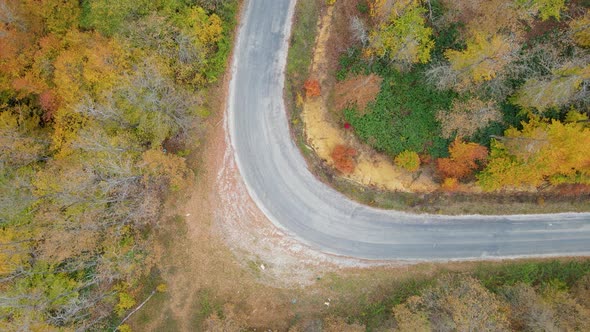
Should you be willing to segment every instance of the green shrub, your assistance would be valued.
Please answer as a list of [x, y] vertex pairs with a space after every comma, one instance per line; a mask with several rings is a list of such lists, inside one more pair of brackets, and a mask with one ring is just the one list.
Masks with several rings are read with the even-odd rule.
[[370, 69], [384, 78], [380, 92], [375, 102], [368, 105], [366, 114], [361, 114], [354, 108], [345, 109], [344, 114], [347, 121], [351, 123], [359, 137], [364, 141], [379, 151], [385, 152], [393, 156], [399, 154], [405, 150], [430, 153], [435, 158], [446, 156], [449, 140], [441, 138], [440, 131], [440, 126], [435, 117], [437, 111], [441, 109], [448, 109], [456, 94], [450, 91], [439, 91], [425, 81], [423, 73], [424, 67], [419, 65], [413, 70], [403, 74], [385, 65], [377, 65]]

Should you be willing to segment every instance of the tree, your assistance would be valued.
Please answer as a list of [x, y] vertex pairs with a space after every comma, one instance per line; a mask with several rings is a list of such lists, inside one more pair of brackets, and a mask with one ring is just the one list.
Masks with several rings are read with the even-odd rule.
[[420, 1], [416, 0], [406, 0], [396, 2], [392, 8], [387, 21], [381, 24], [369, 34], [369, 53], [381, 57], [385, 57], [405, 68], [416, 63], [425, 63], [429, 61], [431, 51], [434, 46], [434, 42], [432, 38], [432, 29], [426, 26], [426, 21], [425, 17], [426, 9], [422, 7]]
[[306, 97], [311, 98], [315, 97], [320, 96], [321, 92], [321, 87], [318, 81], [317, 80], [307, 79], [304, 84], [304, 88], [306, 95]]
[[331, 153], [331, 157], [334, 163], [334, 167], [340, 172], [345, 174], [349, 174], [353, 172], [355, 168], [355, 162], [354, 158], [358, 152], [356, 150], [350, 147], [340, 144], [335, 146]]
[[539, 16], [543, 22], [544, 21], [552, 17], [558, 20], [560, 19], [560, 14], [561, 10], [565, 9], [565, 0], [517, 0], [516, 3], [527, 12], [530, 16]]
[[513, 98], [513, 102], [526, 109], [530, 108], [534, 108], [542, 112], [546, 111], [547, 109], [560, 107], [568, 104], [580, 90], [583, 83], [590, 78], [590, 65], [584, 66], [577, 66], [570, 63], [553, 70], [550, 76], [546, 78], [532, 78], [527, 80], [523, 86], [521, 86]]
[[420, 166], [420, 158], [417, 153], [413, 151], [405, 150], [395, 157], [394, 161], [396, 165], [405, 169], [410, 172], [414, 172], [418, 170]]
[[450, 158], [439, 158], [436, 162], [438, 172], [445, 178], [463, 179], [471, 175], [472, 173], [483, 165], [487, 159], [488, 154], [488, 150], [486, 147], [473, 143], [467, 143], [458, 138], [449, 146]]
[[428, 317], [428, 313], [422, 310], [421, 309], [421, 298], [414, 296], [407, 299], [405, 303], [396, 305], [392, 310], [396, 323], [397, 330], [401, 332], [427, 332], [432, 330]]
[[568, 24], [570, 29], [569, 33], [572, 37], [575, 43], [582, 47], [590, 47], [590, 10], [587, 10], [585, 14], [577, 18], [571, 20]]
[[[486, 167], [478, 176], [478, 183], [486, 190], [493, 190], [508, 186], [538, 186], [547, 181], [552, 184], [569, 183], [575, 183], [590, 184], [590, 129], [585, 126], [585, 122], [575, 122], [563, 123], [557, 120], [545, 120], [533, 117], [527, 123], [523, 123], [523, 129], [510, 128], [505, 132], [505, 136], [493, 141], [489, 161]], [[577, 119], [585, 115], [576, 116], [575, 111], [567, 117], [572, 120]]]
[[496, 34], [502, 31], [509, 34], [518, 34], [522, 31], [523, 26], [520, 20], [522, 16], [517, 5], [513, 1], [497, 0], [472, 0], [468, 1], [444, 1], [445, 10], [441, 19], [443, 27], [458, 22], [464, 25], [464, 34], [468, 40], [472, 33], [476, 31], [484, 35], [489, 36]]
[[509, 63], [514, 59], [517, 51], [515, 42], [508, 37], [498, 34], [488, 36], [478, 31], [474, 31], [466, 43], [466, 48], [463, 50], [448, 50], [444, 53], [450, 64], [450, 69], [449, 73], [455, 77], [456, 83], [453, 88], [458, 91], [473, 90], [478, 84], [495, 78], [505, 67]]
[[479, 129], [484, 128], [493, 122], [502, 120], [502, 114], [498, 109], [496, 105], [493, 101], [483, 101], [477, 98], [472, 98], [465, 101], [455, 99], [450, 110], [438, 110], [436, 117], [441, 124], [441, 133], [442, 137], [449, 139], [456, 135], [457, 137], [464, 138], [470, 137]]
[[486, 289], [476, 280], [470, 277], [458, 275], [446, 275], [439, 279], [434, 287], [424, 291], [419, 301], [420, 306], [429, 314], [430, 322], [433, 330], [444, 331], [503, 331], [509, 329], [509, 322], [503, 310], [501, 301], [493, 294]]
[[516, 285], [510, 286], [506, 286], [500, 289], [500, 294], [506, 301], [510, 307], [509, 313], [513, 328], [520, 330], [559, 330], [555, 323], [554, 312], [550, 306], [536, 293], [533, 287], [522, 283], [517, 283]]

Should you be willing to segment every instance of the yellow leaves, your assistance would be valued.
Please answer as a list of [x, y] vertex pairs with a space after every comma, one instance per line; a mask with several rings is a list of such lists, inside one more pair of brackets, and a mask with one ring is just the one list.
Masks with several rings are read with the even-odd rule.
[[2, 244], [0, 251], [0, 276], [12, 273], [21, 266], [26, 265], [29, 257], [30, 244], [29, 240], [30, 234], [21, 232], [22, 228], [6, 228], [2, 227], [0, 230], [0, 244]]
[[369, 12], [371, 17], [374, 17], [383, 16], [383, 8], [387, 0], [373, 0], [369, 2], [369, 7], [370, 11]]
[[156, 150], [152, 149], [144, 152], [142, 158], [142, 162], [141, 166], [145, 173], [146, 177], [160, 177], [167, 180], [172, 190], [181, 190], [189, 186], [192, 181], [192, 177], [190, 171], [186, 165], [184, 158], [171, 154], [166, 154], [160, 150]]
[[80, 5], [78, 0], [42, 0], [40, 4], [40, 13], [45, 20], [45, 27], [51, 32], [58, 34], [64, 34], [73, 28], [77, 28], [80, 14]]
[[117, 331], [122, 332], [132, 332], [132, 330], [130, 326], [131, 325], [125, 324], [120, 325], [117, 329]]
[[61, 155], [67, 155], [69, 152], [69, 145], [77, 136], [78, 131], [84, 126], [87, 121], [87, 119], [79, 113], [75, 113], [64, 109], [61, 109], [56, 112], [54, 120], [54, 132], [52, 136], [53, 146], [54, 149], [58, 150]]
[[129, 309], [133, 307], [136, 303], [135, 299], [129, 294], [125, 292], [119, 292], [118, 295], [118, 302], [115, 308], [116, 313], [120, 316], [121, 316]]
[[560, 14], [561, 10], [565, 9], [565, 0], [518, 0], [517, 3], [525, 10], [526, 10], [532, 14], [537, 15], [544, 21], [552, 17], [553, 17], [557, 20], [560, 20]]
[[513, 98], [513, 102], [525, 109], [534, 108], [542, 112], [550, 108], [559, 107], [567, 104], [575, 94], [579, 91], [581, 83], [585, 80], [590, 78], [590, 65], [583, 67], [566, 64], [561, 67], [553, 71], [552, 76], [547, 79], [532, 78], [527, 80], [519, 89]]
[[578, 18], [570, 21], [569, 24], [570, 32], [575, 43], [582, 47], [590, 47], [590, 10], [587, 10], [584, 16]]
[[95, 96], [101, 91], [112, 87], [117, 81], [122, 72], [129, 67], [129, 54], [114, 40], [108, 40], [96, 33], [70, 33], [68, 37], [68, 48], [59, 54], [54, 64], [55, 68], [54, 84], [65, 105], [70, 107], [79, 102], [86, 90]]
[[421, 7], [419, 1], [412, 0], [408, 1], [396, 2], [393, 6], [387, 21], [379, 24], [378, 28], [370, 32], [369, 37], [369, 52], [381, 57], [386, 56], [404, 66], [406, 66], [416, 63], [425, 63], [429, 61], [431, 51], [434, 46], [434, 42], [432, 39], [432, 29], [426, 25], [425, 13], [425, 9]]
[[[539, 186], [545, 181], [553, 183], [585, 183], [590, 175], [590, 130], [580, 122], [564, 123], [554, 120], [549, 123], [533, 117], [528, 123], [524, 123], [521, 131], [511, 128], [505, 132], [506, 137], [500, 142], [492, 143], [492, 152], [489, 164], [479, 177], [480, 185], [487, 190], [492, 190], [507, 186], [520, 186], [524, 185]], [[572, 113], [569, 118], [578, 118], [578, 116]]]
[[163, 283], [159, 284], [158, 285], [156, 288], [156, 291], [160, 293], [164, 293], [168, 291], [168, 287], [167, 284]]
[[190, 9], [188, 13], [189, 26], [191, 27], [193, 36], [204, 46], [209, 47], [218, 42], [222, 35], [223, 31], [222, 22], [220, 18], [215, 14], [208, 16], [203, 8], [197, 6]]
[[464, 88], [470, 88], [471, 84], [476, 84], [493, 79], [501, 69], [512, 60], [515, 47], [507, 37], [496, 34], [488, 37], [483, 34], [478, 32], [474, 32], [472, 37], [468, 40], [466, 49], [461, 51], [451, 49], [446, 51], [445, 55], [450, 62], [453, 70], [457, 72], [459, 81], [458, 86]]
[[418, 170], [420, 166], [420, 158], [416, 152], [406, 150], [401, 153], [395, 157], [394, 161], [396, 165], [405, 169], [410, 172], [414, 172]]

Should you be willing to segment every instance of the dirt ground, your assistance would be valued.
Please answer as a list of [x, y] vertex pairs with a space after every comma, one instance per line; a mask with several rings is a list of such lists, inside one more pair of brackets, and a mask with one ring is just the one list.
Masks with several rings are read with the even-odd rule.
[[[329, 92], [319, 97], [305, 98], [303, 106], [302, 117], [308, 144], [320, 158], [332, 165], [333, 161], [330, 155], [335, 146], [344, 145], [352, 147], [358, 151], [356, 168], [351, 174], [343, 175], [348, 179], [359, 184], [389, 190], [408, 192], [431, 192], [438, 189], [438, 185], [428, 176], [424, 173], [412, 174], [394, 165], [391, 158], [378, 153], [369, 147], [361, 143], [350, 130], [345, 130], [343, 124], [337, 123], [338, 116], [330, 113], [328, 101]], [[357, 76], [336, 85], [330, 75], [333, 71], [337, 50], [330, 49], [328, 45], [336, 45], [334, 38], [341, 38], [343, 31], [334, 31], [333, 26], [336, 6], [331, 6], [321, 18], [319, 32], [316, 42], [310, 77], [319, 81], [323, 91], [330, 91], [335, 84], [334, 97], [333, 112], [337, 112], [350, 102], [356, 102], [363, 108], [375, 97], [379, 89], [380, 79], [375, 76]], [[343, 98], [343, 94], [350, 97]]]

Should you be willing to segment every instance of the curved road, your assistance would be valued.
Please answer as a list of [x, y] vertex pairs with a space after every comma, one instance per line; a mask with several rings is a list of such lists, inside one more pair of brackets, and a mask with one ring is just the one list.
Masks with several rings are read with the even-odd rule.
[[517, 216], [453, 216], [417, 215], [366, 207], [350, 200], [319, 181], [310, 173], [303, 158], [291, 139], [283, 98], [284, 69], [292, 16], [296, 0], [249, 0], [244, 10], [235, 53], [227, 114], [232, 144], [239, 170], [252, 197], [260, 208], [275, 225], [312, 247], [328, 253], [370, 259], [423, 260], [438, 260], [553, 255], [586, 255], [590, 253], [590, 214], [521, 215]]

